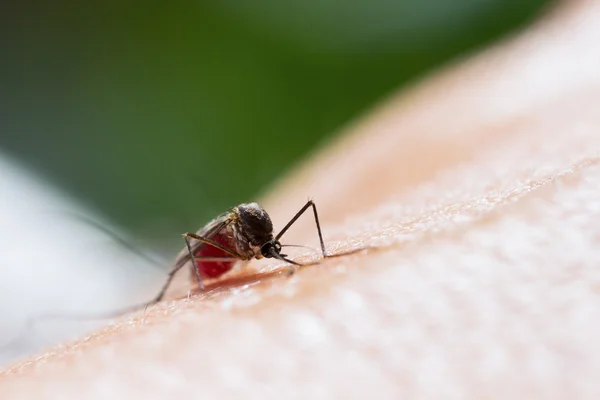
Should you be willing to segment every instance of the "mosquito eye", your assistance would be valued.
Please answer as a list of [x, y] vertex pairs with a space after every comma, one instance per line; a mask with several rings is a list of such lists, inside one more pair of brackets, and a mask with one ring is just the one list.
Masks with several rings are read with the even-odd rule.
[[272, 248], [272, 243], [268, 242], [269, 243], [265, 243], [261, 248], [261, 252], [262, 256], [268, 258], [272, 257], [272, 255], [270, 252], [271, 246]]

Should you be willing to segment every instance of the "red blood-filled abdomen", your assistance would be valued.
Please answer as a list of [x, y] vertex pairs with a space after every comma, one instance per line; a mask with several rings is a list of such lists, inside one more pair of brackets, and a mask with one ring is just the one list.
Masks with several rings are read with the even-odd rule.
[[[195, 256], [201, 258], [196, 260], [199, 274], [203, 278], [216, 278], [228, 272], [233, 266], [236, 260], [216, 261], [203, 261], [201, 257], [215, 257], [232, 258], [231, 255], [222, 250], [207, 244], [203, 244], [195, 253]], [[227, 248], [231, 248], [232, 244], [229, 238], [223, 234], [218, 234], [211, 239]]]

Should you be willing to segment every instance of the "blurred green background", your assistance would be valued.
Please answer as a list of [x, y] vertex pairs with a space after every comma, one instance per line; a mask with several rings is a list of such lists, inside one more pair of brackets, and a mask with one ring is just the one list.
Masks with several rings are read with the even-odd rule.
[[446, 0], [350, 1], [346, 0], [289, 2], [273, 0], [219, 1], [126, 2], [22, 2], [3, 5], [0, 15], [2, 36], [0, 148], [20, 158], [48, 179], [147, 240], [165, 240], [179, 244], [181, 232], [195, 230], [212, 216], [238, 203], [250, 200], [266, 185], [339, 128], [404, 84], [459, 54], [472, 51], [531, 21], [548, 2], [543, 0]]

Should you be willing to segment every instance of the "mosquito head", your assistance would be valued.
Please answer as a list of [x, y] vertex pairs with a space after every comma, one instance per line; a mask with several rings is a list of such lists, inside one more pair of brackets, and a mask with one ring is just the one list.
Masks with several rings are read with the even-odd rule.
[[281, 254], [282, 246], [278, 240], [272, 239], [261, 246], [261, 254], [266, 258], [274, 258], [296, 265], [300, 266], [303, 265], [292, 260], [288, 259], [286, 254]]

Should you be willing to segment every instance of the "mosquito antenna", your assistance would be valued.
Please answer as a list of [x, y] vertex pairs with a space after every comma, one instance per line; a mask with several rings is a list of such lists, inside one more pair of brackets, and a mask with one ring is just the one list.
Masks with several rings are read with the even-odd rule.
[[309, 250], [318, 251], [315, 248], [307, 246], [302, 245], [286, 244], [282, 244], [281, 247], [291, 247], [302, 248], [311, 249]]

